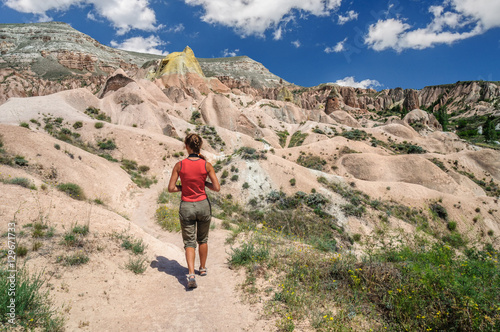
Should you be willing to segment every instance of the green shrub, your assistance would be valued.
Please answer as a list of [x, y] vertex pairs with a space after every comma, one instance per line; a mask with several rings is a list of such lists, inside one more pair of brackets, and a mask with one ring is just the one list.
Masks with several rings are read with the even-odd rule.
[[448, 216], [448, 214], [446, 208], [441, 205], [440, 204], [435, 202], [430, 205], [430, 208], [432, 212], [433, 213], [438, 217], [444, 220], [447, 220]]
[[248, 189], [250, 187], [248, 183], [249, 182], [245, 182], [244, 184], [243, 182], [242, 188], [244, 189]]
[[293, 178], [289, 180], [291, 186], [295, 186], [296, 184], [296, 180], [297, 179]]
[[57, 150], [60, 150], [61, 148], [59, 144], [54, 144], [54, 148]]
[[235, 176], [234, 174], [231, 178], [231, 181], [236, 182], [234, 181], [238, 181], [239, 177], [239, 176], [235, 174]]
[[191, 117], [191, 121], [192, 123], [196, 122], [196, 120], [201, 118], [201, 113], [198, 111], [193, 111]]
[[83, 127], [83, 125], [82, 121], [78, 121], [74, 123], [73, 126], [74, 129], [78, 129]]
[[145, 173], [149, 171], [150, 169], [150, 167], [145, 165], [142, 165], [138, 167], [138, 171], [142, 173]]
[[358, 242], [360, 241], [362, 236], [360, 235], [362, 234], [357, 233], [352, 236], [353, 240], [353, 241]]
[[85, 200], [85, 196], [82, 189], [79, 185], [72, 183], [62, 183], [57, 185], [57, 189], [65, 193], [69, 196], [74, 199], [81, 200]]
[[107, 141], [102, 141], [97, 143], [98, 147], [103, 150], [112, 150], [116, 149], [116, 145], [113, 140], [109, 139], [105, 140]]
[[30, 128], [28, 123], [24, 122], [22, 122], [21, 121], [20, 126], [24, 128], [28, 128], [29, 129]]
[[29, 163], [28, 162], [23, 156], [17, 155], [16, 155], [14, 159], [14, 163], [19, 166], [28, 166]]
[[455, 231], [457, 226], [457, 223], [453, 221], [451, 221], [447, 223], [447, 228], [451, 231]]
[[[41, 330], [55, 332], [60, 332], [64, 330], [64, 321], [56, 312], [52, 307], [49, 294], [44, 285], [46, 281], [43, 277], [43, 272], [35, 273], [30, 275], [24, 267], [18, 266], [15, 281], [15, 288], [16, 292], [15, 301], [15, 308], [16, 324], [20, 330]], [[1, 325], [9, 330], [8, 326], [16, 328], [8, 323], [10, 309], [8, 306], [12, 297], [9, 293], [11, 279], [7, 278], [12, 274], [5, 268], [0, 266], [0, 303], [3, 303], [0, 307], [0, 319]]]
[[104, 127], [104, 123], [102, 122], [96, 122], [94, 125], [94, 126], [96, 129], [100, 129]]

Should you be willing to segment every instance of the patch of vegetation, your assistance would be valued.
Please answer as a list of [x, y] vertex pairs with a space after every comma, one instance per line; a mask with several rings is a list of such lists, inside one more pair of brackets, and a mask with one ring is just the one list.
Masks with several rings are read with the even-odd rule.
[[122, 159], [121, 164], [122, 162], [122, 167], [127, 173], [131, 175], [131, 180], [141, 188], [149, 188], [153, 183], [157, 183], [157, 180], [155, 176], [151, 178], [145, 176], [141, 170], [146, 170], [146, 168], [138, 166], [136, 161], [126, 159]]
[[262, 108], [268, 106], [266, 107], [276, 108], [274, 109], [279, 109], [279, 106], [276, 105], [272, 103], [263, 103], [265, 104], [260, 104], [259, 107]]
[[180, 203], [180, 200], [179, 195], [178, 195], [174, 193], [169, 193], [167, 189], [166, 188], [162, 190], [159, 195], [157, 201], [158, 204], [164, 204], [171, 203], [176, 205]]
[[99, 154], [98, 156], [103, 158], [111, 162], [118, 162], [118, 160], [114, 158], [108, 153], [102, 153], [104, 154]]
[[198, 111], [193, 111], [191, 115], [190, 123], [195, 124], [198, 119], [201, 119], [201, 113]]
[[91, 118], [96, 119], [102, 121], [111, 122], [111, 118], [99, 109], [91, 106], [86, 109], [85, 114], [89, 115]]
[[291, 136], [290, 141], [288, 147], [290, 148], [292, 147], [301, 146], [308, 135], [307, 133], [302, 133], [301, 131], [297, 131]]
[[[27, 269], [21, 266], [17, 267], [16, 279], [9, 279], [12, 273], [3, 266], [0, 269], [0, 304], [0, 319], [1, 325], [5, 327], [10, 326], [13, 328], [16, 326], [21, 330], [36, 330], [41, 329], [48, 331], [60, 332], [64, 331], [64, 320], [53, 308], [49, 293], [44, 286], [46, 281], [43, 277], [43, 272], [35, 273], [30, 275]], [[9, 322], [11, 310], [10, 306], [12, 297], [11, 290], [15, 288], [15, 324], [13, 325]], [[10, 285], [13, 280], [14, 286]]]
[[342, 132], [340, 135], [348, 139], [353, 140], [361, 141], [368, 140], [368, 139], [370, 135], [364, 131], [362, 130], [356, 129], [352, 129], [354, 130], [346, 131]]
[[232, 267], [245, 266], [255, 262], [261, 262], [266, 261], [269, 257], [269, 248], [262, 246], [257, 246], [252, 243], [243, 243], [241, 247], [235, 248], [231, 248], [232, 251], [231, 256], [229, 259], [229, 263]]
[[74, 199], [81, 200], [85, 200], [85, 196], [83, 191], [81, 187], [79, 185], [72, 183], [61, 183], [57, 185], [57, 189], [65, 193], [69, 196]]
[[371, 199], [370, 196], [363, 192], [341, 183], [332, 182], [323, 177], [319, 177], [318, 182], [324, 185], [329, 189], [343, 197], [348, 203], [340, 206], [342, 210], [346, 215], [350, 215], [360, 217], [364, 215], [368, 208], [384, 212], [384, 218], [392, 216], [404, 221], [419, 226], [427, 227], [428, 221], [423, 211], [394, 202], [383, 201], [375, 199]]
[[78, 121], [74, 123], [73, 126], [73, 127], [75, 130], [83, 127], [83, 125], [82, 121]]
[[63, 256], [59, 256], [55, 262], [62, 263], [67, 266], [71, 266], [80, 265], [86, 264], [90, 259], [83, 251], [79, 251], [72, 254]]
[[289, 135], [290, 135], [288, 131], [286, 130], [282, 131], [276, 131], [277, 136], [278, 134], [279, 142], [280, 146], [284, 148], [286, 146], [286, 142]]
[[440, 168], [442, 170], [446, 172], [448, 172], [448, 170], [444, 164], [443, 162], [436, 158], [432, 158], [431, 160], [430, 158], [430, 161]]
[[120, 239], [122, 240], [121, 247], [122, 247], [127, 250], [130, 250], [133, 254], [137, 255], [144, 254], [145, 250], [147, 246], [143, 241], [142, 239], [136, 239], [131, 236], [124, 236]]
[[500, 195], [500, 187], [497, 183], [493, 181], [492, 177], [489, 182], [484, 181], [486, 180], [481, 180], [477, 179], [475, 175], [472, 173], [460, 170], [457, 169], [459, 168], [455, 168], [457, 172], [465, 176], [466, 176], [478, 185], [486, 192], [487, 196], [494, 197], [499, 197]]
[[297, 158], [297, 163], [302, 166], [313, 169], [321, 171], [323, 170], [323, 166], [327, 164], [326, 160], [325, 160], [318, 156], [312, 155], [300, 155], [298, 159]]
[[95, 128], [98, 129], [102, 129], [104, 127], [104, 123], [102, 122], [96, 122], [94, 125]]
[[162, 228], [168, 231], [173, 232], [179, 232], [181, 229], [178, 212], [174, 209], [169, 208], [166, 206], [160, 206], [156, 211], [155, 215], [156, 221]]
[[99, 149], [104, 150], [112, 150], [116, 149], [116, 145], [114, 141], [111, 139], [106, 139], [108, 140], [101, 141], [97, 143]]
[[30, 180], [26, 178], [22, 177], [15, 177], [15, 178], [3, 180], [1, 181], [7, 184], [11, 184], [20, 186], [28, 189], [35, 190], [37, 189], [33, 182]]
[[[245, 242], [239, 251], [233, 249], [230, 260], [234, 260], [246, 268], [247, 279], [243, 286], [246, 291], [261, 296], [261, 291], [271, 295], [267, 305], [278, 318], [277, 326], [282, 327], [285, 322], [322, 331], [360, 331], [360, 321], [377, 331], [496, 331], [500, 323], [500, 305], [497, 301], [500, 287], [500, 276], [499, 253], [490, 246], [482, 250], [475, 248], [466, 248], [463, 254], [459, 254], [447, 244], [439, 243], [431, 244], [417, 237], [392, 245], [384, 245], [366, 252], [366, 257], [359, 259], [347, 251], [336, 254], [322, 255], [315, 251], [287, 246], [284, 250], [278, 233], [269, 235], [264, 231]], [[259, 291], [257, 278], [277, 273], [276, 281]], [[266, 252], [270, 254], [256, 256], [256, 252]]]
[[421, 154], [426, 153], [426, 150], [425, 150], [421, 147], [417, 145], [412, 144], [405, 141], [402, 143], [394, 143], [390, 145], [390, 147], [395, 153], [402, 154]]
[[260, 152], [253, 148], [244, 146], [246, 147], [242, 147], [235, 152], [235, 155], [240, 155], [242, 159], [250, 160], [267, 159], [267, 157], [265, 154], [265, 150]]
[[214, 126], [198, 125], [196, 127], [196, 132], [213, 148], [217, 150], [222, 151], [226, 144], [218, 134]]

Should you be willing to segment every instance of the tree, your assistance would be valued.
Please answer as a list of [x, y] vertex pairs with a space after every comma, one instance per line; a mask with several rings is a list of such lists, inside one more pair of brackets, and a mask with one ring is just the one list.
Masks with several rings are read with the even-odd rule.
[[449, 116], [448, 115], [445, 106], [441, 106], [435, 114], [437, 121], [441, 124], [443, 131], [447, 131], [448, 121]]
[[489, 142], [493, 141], [497, 139], [497, 134], [495, 130], [495, 125], [494, 125], [492, 116], [489, 116], [486, 121], [484, 125], [483, 134], [485, 138], [485, 140]]

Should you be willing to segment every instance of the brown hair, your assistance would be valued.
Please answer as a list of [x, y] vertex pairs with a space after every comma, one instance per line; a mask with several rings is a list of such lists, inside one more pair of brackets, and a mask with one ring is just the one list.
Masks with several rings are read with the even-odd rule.
[[189, 147], [194, 153], [198, 154], [200, 158], [201, 158], [205, 160], [207, 159], [200, 153], [200, 150], [203, 144], [203, 140], [199, 135], [192, 133], [188, 135], [187, 135], [184, 140], [185, 145]]

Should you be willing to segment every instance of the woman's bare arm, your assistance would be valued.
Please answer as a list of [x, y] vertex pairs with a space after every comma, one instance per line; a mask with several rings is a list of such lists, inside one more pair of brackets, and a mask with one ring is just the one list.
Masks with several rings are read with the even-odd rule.
[[171, 192], [178, 192], [182, 191], [182, 187], [181, 186], [177, 186], [176, 183], [179, 176], [180, 168], [180, 163], [178, 162], [174, 167], [172, 171], [171, 177], [168, 186], [168, 191]]
[[208, 178], [209, 176], [211, 182], [205, 182], [206, 187], [213, 191], [219, 192], [220, 190], [220, 185], [217, 176], [213, 167], [208, 161], [206, 165], [206, 166], [208, 173]]

